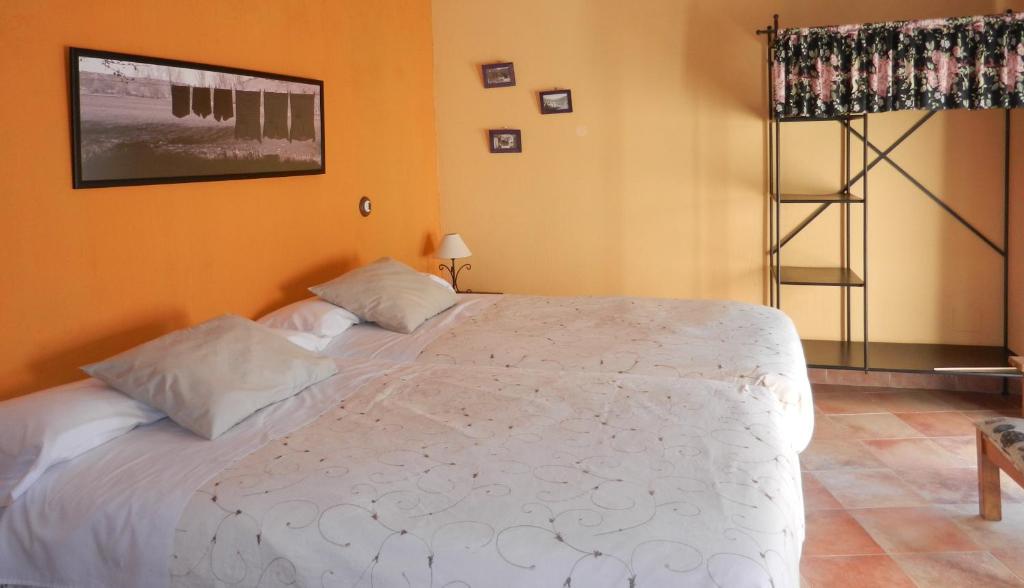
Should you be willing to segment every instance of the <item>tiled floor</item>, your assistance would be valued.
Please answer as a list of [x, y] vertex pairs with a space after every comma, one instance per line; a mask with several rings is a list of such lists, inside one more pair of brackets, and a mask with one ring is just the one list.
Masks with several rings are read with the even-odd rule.
[[814, 588], [871, 587], [1024, 587], [1024, 490], [1003, 476], [1004, 520], [990, 523], [978, 517], [974, 420], [1000, 414], [1020, 416], [1021, 397], [992, 394], [815, 385], [816, 427], [814, 440], [801, 457], [807, 515], [807, 535], [801, 569], [804, 586]]

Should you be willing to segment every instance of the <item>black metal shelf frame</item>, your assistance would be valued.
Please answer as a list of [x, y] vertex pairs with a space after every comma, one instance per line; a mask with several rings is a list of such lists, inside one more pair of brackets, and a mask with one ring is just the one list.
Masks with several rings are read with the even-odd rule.
[[[769, 37], [767, 66], [769, 187], [768, 191], [769, 241], [769, 297], [772, 307], [781, 308], [782, 285], [811, 286], [829, 286], [842, 288], [845, 330], [841, 341], [803, 341], [811, 367], [895, 371], [919, 371], [930, 361], [943, 363], [931, 367], [987, 367], [970, 363], [981, 358], [1006, 365], [1005, 361], [1010, 354], [1008, 332], [1009, 290], [1010, 188], [1010, 109], [1005, 110], [1003, 189], [1003, 237], [1001, 246], [979, 230], [938, 196], [890, 158], [890, 154], [934, 116], [936, 111], [928, 111], [884, 150], [871, 143], [868, 132], [868, 113], [848, 114], [832, 118], [808, 117], [778, 117], [774, 110], [774, 85], [772, 81], [773, 50], [779, 30], [779, 17], [775, 15], [771, 26], [757, 32]], [[922, 193], [1003, 258], [1003, 312], [1002, 347], [926, 344], [899, 344], [872, 342], [869, 336], [868, 241], [868, 173], [882, 161], [889, 165]], [[843, 128], [844, 175], [841, 190], [830, 194], [782, 194], [781, 174], [782, 125], [795, 122], [836, 122]], [[842, 206], [841, 236], [844, 248], [840, 267], [816, 268], [783, 266], [783, 248], [832, 205]], [[862, 277], [851, 270], [851, 213], [856, 207], [862, 215]], [[782, 212], [786, 204], [819, 204], [816, 208], [783, 236], [781, 232]], [[852, 288], [862, 288], [862, 342], [852, 341]], [[851, 145], [853, 137], [861, 142], [861, 169], [853, 175]], [[860, 193], [855, 195], [851, 190], [857, 182], [862, 182]], [[881, 354], [878, 363], [872, 362], [872, 349]]]
[[[868, 370], [870, 355], [868, 313], [869, 302], [868, 275], [868, 207], [869, 201], [868, 178], [868, 116], [845, 116], [839, 119], [826, 119], [832, 122], [839, 121], [843, 126], [843, 185], [838, 192], [831, 194], [797, 195], [782, 193], [781, 180], [782, 119], [774, 116], [770, 128], [770, 201], [769, 208], [771, 240], [770, 253], [772, 283], [769, 289], [769, 296], [773, 306], [781, 309], [782, 285], [838, 287], [842, 289], [842, 306], [844, 323], [843, 342], [848, 345], [853, 344], [853, 288], [860, 288], [862, 299], [862, 347], [860, 354], [864, 361], [863, 369]], [[831, 205], [840, 205], [842, 223], [840, 236], [843, 246], [842, 260], [839, 267], [809, 267], [787, 266], [783, 264], [783, 247]], [[784, 204], [816, 203], [820, 205], [783, 238], [781, 231]], [[862, 276], [852, 270], [852, 214], [856, 208], [861, 213], [862, 243], [861, 262]], [[853, 120], [861, 121], [860, 136], [864, 138], [860, 155], [862, 161], [860, 173], [853, 174], [852, 135], [854, 131]], [[853, 194], [851, 190], [858, 181], [861, 185], [859, 194]]]

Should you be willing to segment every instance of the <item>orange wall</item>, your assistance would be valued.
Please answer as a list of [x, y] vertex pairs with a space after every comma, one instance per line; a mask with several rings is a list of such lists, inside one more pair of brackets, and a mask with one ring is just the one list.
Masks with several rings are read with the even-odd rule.
[[[1002, 7], [989, 0], [868, 0], [844, 3], [809, 0], [734, 0], [726, 4], [697, 0], [518, 0], [435, 0], [433, 5], [442, 229], [461, 233], [473, 251], [472, 268], [461, 280], [467, 288], [538, 294], [586, 294], [713, 298], [766, 302], [766, 126], [764, 40], [753, 34], [779, 12], [785, 27], [993, 13]], [[1001, 343], [1002, 272], [1000, 258], [883, 162], [871, 174], [871, 324], [873, 340], [989, 344]], [[893, 153], [893, 159], [997, 241], [1001, 241], [1002, 161], [1001, 113], [941, 113]], [[839, 184], [839, 126], [818, 124], [786, 126], [784, 191], [835, 191]], [[837, 338], [840, 334], [839, 294], [836, 289], [785, 287], [783, 306], [807, 338]], [[786, 264], [833, 265], [839, 261], [838, 216], [832, 211], [786, 247]], [[922, 113], [895, 113], [871, 117], [871, 140], [884, 149]], [[479, 64], [513, 60], [519, 84], [515, 88], [482, 89]], [[520, 155], [488, 154], [486, 128], [522, 128], [524, 152]], [[574, 114], [539, 115], [536, 92], [559, 87], [573, 89]], [[813, 208], [786, 207], [787, 228]]]
[[[303, 288], [377, 256], [392, 255], [427, 270], [427, 252], [437, 237], [438, 209], [432, 79], [431, 12], [429, 0], [322, 1], [318, 0], [179, 0], [172, 2], [149, 0], [13, 0], [0, 3], [0, 70], [7, 81], [0, 103], [0, 290], [0, 399], [81, 377], [76, 368], [173, 329], [229, 311], [252, 317], [307, 295]], [[67, 45], [202, 62], [324, 79], [327, 174], [318, 176], [84, 190], [71, 190], [66, 67]], [[375, 214], [363, 220], [355, 206], [362, 193], [373, 197]]]

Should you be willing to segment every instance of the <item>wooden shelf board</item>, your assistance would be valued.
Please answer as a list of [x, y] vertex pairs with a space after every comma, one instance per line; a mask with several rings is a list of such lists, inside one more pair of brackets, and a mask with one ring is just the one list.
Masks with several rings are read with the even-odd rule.
[[[830, 267], [809, 267], [781, 266], [781, 282], [785, 285], [830, 286], [837, 286], [864, 287], [864, 280], [850, 269]], [[775, 274], [774, 267], [771, 273]]]
[[848, 115], [841, 115], [834, 117], [822, 117], [800, 116], [794, 116], [778, 117], [774, 119], [781, 123], [802, 122], [838, 122], [846, 120], [856, 120], [865, 118], [865, 114], [850, 114]]
[[826, 194], [803, 194], [783, 193], [781, 196], [781, 202], [785, 204], [808, 204], [817, 203], [822, 204], [829, 203], [844, 204], [842, 203], [860, 204], [864, 203], [864, 199], [860, 195], [842, 193]]
[[[870, 342], [869, 347], [870, 371], [918, 372], [935, 373], [935, 368], [948, 367], [1005, 367], [1009, 365], [1010, 351], [1002, 347], [992, 346]], [[821, 340], [802, 340], [808, 366], [814, 368], [863, 370], [863, 343]], [[1000, 374], [996, 377], [1020, 377], [1012, 374]]]

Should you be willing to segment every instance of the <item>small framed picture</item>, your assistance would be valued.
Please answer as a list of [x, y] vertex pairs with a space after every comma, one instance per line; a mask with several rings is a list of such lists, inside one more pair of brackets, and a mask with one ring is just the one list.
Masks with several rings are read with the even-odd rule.
[[502, 63], [486, 64], [482, 66], [483, 79], [485, 88], [507, 87], [516, 85], [516, 81], [513, 63], [510, 62], [506, 63]]
[[493, 129], [488, 131], [489, 135], [490, 153], [522, 153], [521, 131], [517, 129], [501, 129], [495, 130]]
[[541, 113], [546, 114], [569, 113], [573, 112], [571, 90], [554, 90], [541, 92], [539, 94]]

